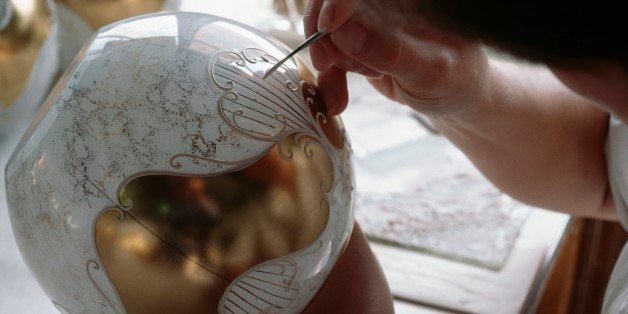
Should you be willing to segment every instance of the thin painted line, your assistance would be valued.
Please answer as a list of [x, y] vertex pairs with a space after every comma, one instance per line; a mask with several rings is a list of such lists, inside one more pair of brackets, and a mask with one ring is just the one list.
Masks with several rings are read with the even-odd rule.
[[[259, 84], [251, 79], [253, 83], [265, 91], [279, 100], [286, 105], [288, 109], [287, 108], [274, 101], [262, 94], [258, 93], [247, 85], [241, 84], [240, 85], [248, 90], [252, 93], [257, 94], [266, 99], [277, 106], [285, 111], [292, 111], [295, 118], [301, 118], [300, 121], [307, 124], [307, 121], [304, 116], [299, 113], [295, 111], [294, 107], [301, 109], [306, 116], [307, 114], [301, 106], [299, 106], [300, 100], [295, 100], [284, 93], [279, 89], [273, 85], [272, 86], [278, 91], [289, 97], [293, 104], [293, 105], [288, 104], [288, 103], [268, 89], [263, 85]], [[226, 70], [245, 79], [249, 78], [228, 68], [219, 65], [218, 67]], [[224, 73], [216, 72], [216, 75], [229, 80], [232, 78], [227, 76]], [[271, 110], [273, 109], [263, 104], [258, 102], [261, 105]]]
[[234, 305], [238, 308], [245, 312], [245, 313], [249, 313], [244, 309], [228, 298], [226, 298], [226, 302], [227, 301]]
[[249, 278], [257, 280], [261, 282], [267, 283], [273, 285], [283, 288], [294, 290], [298, 290], [291, 287], [281, 285], [271, 282], [248, 275], [243, 278]]
[[[258, 93], [258, 94], [287, 112], [289, 108], [295, 115], [295, 117], [300, 117], [304, 119], [303, 115], [307, 115], [305, 109], [300, 106], [301, 100], [296, 98], [296, 100], [288, 95], [281, 89], [272, 84], [267, 84], [263, 85], [258, 83], [254, 80], [251, 80], [253, 83], [288, 106], [288, 109], [280, 105], [276, 102], [263, 95]], [[287, 96], [292, 101], [293, 105], [288, 104], [284, 99], [279, 97], [274, 93], [268, 89], [265, 85], [270, 85], [279, 92]], [[245, 79], [249, 79], [250, 78], [229, 68], [224, 66], [218, 65], [218, 67], [227, 71], [231, 73], [239, 76]], [[230, 78], [224, 74], [220, 74], [220, 72], [216, 72], [217, 75], [229, 80]], [[239, 84], [243, 87], [254, 93], [256, 92], [249, 87], [243, 84]], [[302, 112], [302, 114], [295, 111], [294, 107], [299, 108]], [[301, 121], [307, 124], [306, 119]]]
[[231, 288], [231, 293], [236, 296], [242, 300], [246, 303], [252, 306], [258, 310], [261, 311], [261, 309], [260, 309], [253, 304], [249, 302], [238, 294], [232, 289]]
[[274, 305], [269, 301], [265, 299], [264, 299], [245, 288], [236, 283], [235, 286], [243, 290], [254, 297], [270, 305]]
[[[244, 281], [240, 281], [243, 283], [253, 288], [258, 289], [263, 292], [275, 297], [290, 301], [291, 300], [293, 299], [289, 298], [288, 298], [277, 295], [267, 291], [259, 287], [253, 285], [247, 282]], [[241, 287], [241, 288], [245, 289], [242, 287]]]

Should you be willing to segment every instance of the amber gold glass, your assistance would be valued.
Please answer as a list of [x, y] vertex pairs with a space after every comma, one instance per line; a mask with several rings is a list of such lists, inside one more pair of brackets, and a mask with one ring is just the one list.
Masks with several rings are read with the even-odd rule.
[[[124, 212], [118, 209], [112, 209], [101, 214], [96, 225], [95, 243], [103, 263], [128, 313], [211, 313], [217, 311], [220, 298], [231, 281], [250, 268], [264, 261], [280, 257], [304, 248], [313, 242], [324, 231], [329, 214], [329, 205], [326, 201], [325, 190], [330, 188], [333, 180], [332, 162], [321, 146], [313, 145], [306, 150], [298, 146], [293, 136], [289, 136], [279, 145], [275, 145], [263, 157], [241, 170], [205, 177], [186, 177], [167, 175], [140, 176], [123, 187], [120, 193], [120, 203], [130, 205], [130, 210]], [[279, 150], [292, 151], [292, 158], [286, 159]]]
[[164, 0], [57, 0], [58, 3], [62, 3], [67, 5], [86, 21], [93, 29], [98, 29], [101, 27], [123, 19], [139, 15], [160, 11], [164, 3]]
[[5, 2], [7, 10], [5, 11], [7, 22], [0, 30], [0, 111], [12, 105], [19, 97], [28, 81], [31, 70], [48, 35], [51, 29], [51, 22], [50, 13], [45, 0], [14, 0]]

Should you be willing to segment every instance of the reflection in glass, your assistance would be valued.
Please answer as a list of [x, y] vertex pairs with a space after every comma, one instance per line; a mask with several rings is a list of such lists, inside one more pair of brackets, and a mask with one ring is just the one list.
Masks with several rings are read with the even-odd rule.
[[[130, 205], [123, 215], [119, 210], [106, 211], [98, 219], [95, 238], [100, 256], [127, 311], [131, 313], [180, 312], [215, 312], [218, 308], [218, 302], [228, 284], [245, 271], [262, 262], [280, 257], [307, 247], [324, 231], [329, 215], [329, 204], [326, 200], [325, 189], [330, 188], [333, 180], [333, 170], [331, 161], [321, 146], [311, 145], [306, 150], [294, 141], [294, 136], [290, 136], [279, 145], [272, 147], [265, 156], [244, 169], [215, 176], [201, 177], [186, 177], [170, 175], [150, 175], [134, 179], [120, 191], [120, 203]], [[280, 155], [279, 149], [290, 150], [294, 153], [290, 159]], [[181, 297], [173, 298], [171, 288], [174, 282]]]
[[0, 17], [1, 22], [0, 29], [0, 112], [9, 107], [19, 98], [29, 78], [32, 68], [51, 29], [51, 20], [49, 11], [44, 0], [0, 0], [1, 4]]
[[164, 3], [164, 0], [57, 0], [58, 3], [62, 3], [68, 6], [72, 9], [88, 23], [93, 29], [97, 29], [114, 22], [127, 18], [139, 15], [160, 11]]

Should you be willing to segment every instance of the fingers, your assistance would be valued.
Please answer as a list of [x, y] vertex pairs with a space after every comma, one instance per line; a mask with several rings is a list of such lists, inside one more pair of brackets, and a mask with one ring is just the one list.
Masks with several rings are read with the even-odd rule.
[[[310, 36], [317, 31], [317, 23], [319, 16], [320, 10], [323, 4], [323, 0], [311, 0], [308, 4], [304, 17], [304, 28], [306, 37]], [[321, 45], [320, 41], [309, 47], [309, 50], [313, 65], [318, 70], [320, 70], [321, 66], [324, 65], [324, 62], [329, 59], [326, 55], [326, 49]]]
[[[317, 43], [313, 45], [314, 49], [313, 51], [310, 46], [310, 54], [314, 68], [319, 71], [322, 71], [328, 69], [334, 65], [340, 54], [331, 41], [329, 37], [321, 38]], [[311, 53], [314, 51], [314, 54]]]
[[405, 43], [394, 34], [387, 34], [380, 30], [370, 30], [361, 23], [352, 19], [344, 24], [330, 35], [331, 40], [335, 46], [341, 53], [346, 55], [374, 70], [382, 73], [394, 75], [401, 70], [400, 65], [415, 58], [409, 53], [413, 50], [408, 47], [409, 43]]
[[346, 72], [336, 67], [329, 68], [331, 69], [320, 72], [318, 76], [318, 86], [326, 108], [328, 115], [338, 115], [346, 108], [348, 101], [348, 93]]
[[379, 78], [384, 75], [366, 66], [359, 62], [347, 57], [342, 57], [337, 59], [333, 65], [338, 68], [346, 72], [353, 72], [358, 73], [365, 76], [369, 78]]
[[332, 32], [334, 31], [348, 20], [354, 14], [359, 0], [325, 0], [319, 15], [317, 27], [319, 31], [326, 32]]
[[[310, 56], [314, 68], [320, 71], [330, 68], [333, 64], [339, 54], [329, 38], [327, 37], [321, 39], [316, 43], [309, 47]], [[318, 26], [317, 25], [321, 8], [323, 5], [323, 0], [310, 0], [304, 16], [304, 28], [306, 37], [310, 36], [318, 30]]]
[[319, 16], [320, 11], [323, 4], [323, 0], [309, 0], [304, 14], [303, 23], [304, 29], [306, 37], [310, 36], [318, 30], [318, 25], [317, 27]]

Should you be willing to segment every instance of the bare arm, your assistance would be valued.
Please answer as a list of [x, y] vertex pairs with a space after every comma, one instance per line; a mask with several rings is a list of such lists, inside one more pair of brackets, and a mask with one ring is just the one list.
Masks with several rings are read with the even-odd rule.
[[491, 61], [489, 65], [488, 88], [473, 106], [474, 110], [463, 115], [432, 119], [438, 129], [466, 154], [491, 182], [508, 194], [526, 203], [575, 215], [606, 219], [616, 219], [608, 187], [604, 149], [608, 124], [608, 115], [594, 106], [590, 101], [574, 93], [557, 80], [550, 71], [542, 67], [535, 67]]
[[443, 134], [464, 151], [489, 180], [502, 190], [523, 202], [576, 215], [616, 220], [608, 187], [604, 149], [608, 117], [591, 102], [568, 89], [546, 68], [489, 60], [478, 42], [471, 42], [452, 34], [438, 30], [411, 8], [413, 1], [341, 0], [312, 0], [305, 21], [306, 32], [313, 33], [319, 25], [319, 14], [333, 21], [323, 23], [325, 30], [331, 33], [325, 41], [311, 47], [313, 64], [320, 71], [319, 84], [330, 113], [338, 113], [347, 105], [345, 71], [357, 72], [369, 76], [371, 84], [387, 97], [428, 115]]

